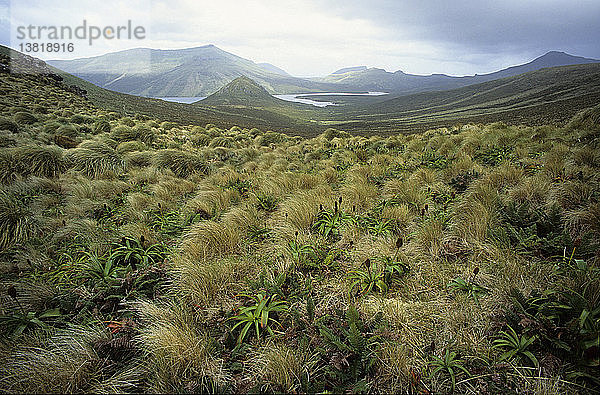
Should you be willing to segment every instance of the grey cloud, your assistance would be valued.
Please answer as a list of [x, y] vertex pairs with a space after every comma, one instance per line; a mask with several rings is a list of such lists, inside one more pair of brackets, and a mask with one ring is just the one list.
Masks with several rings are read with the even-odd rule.
[[600, 1], [559, 1], [555, 0], [539, 1], [445, 1], [439, 0], [427, 1], [409, 0], [401, 1], [377, 0], [368, 2], [357, 0], [342, 1], [336, 0], [328, 0], [324, 5], [334, 13], [348, 17], [363, 17], [385, 25], [395, 37], [390, 39], [415, 39], [433, 42], [470, 53], [519, 52], [538, 53], [556, 49], [574, 52], [580, 55], [600, 57], [600, 22]]

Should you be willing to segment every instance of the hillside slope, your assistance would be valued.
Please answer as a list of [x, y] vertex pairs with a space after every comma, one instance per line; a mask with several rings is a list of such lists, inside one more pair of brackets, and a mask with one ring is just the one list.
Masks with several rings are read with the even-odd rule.
[[242, 76], [237, 78], [211, 95], [199, 102], [200, 105], [234, 105], [255, 106], [276, 105], [280, 104], [284, 105], [290, 103], [274, 97], [268, 93], [266, 89], [251, 79], [245, 76]]
[[513, 76], [550, 67], [580, 64], [599, 63], [599, 60], [570, 55], [563, 52], [552, 51], [525, 64], [511, 67], [492, 73], [472, 76], [456, 77], [440, 74], [435, 74], [427, 76], [408, 74], [401, 71], [391, 72], [376, 68], [362, 69], [351, 68], [339, 70], [318, 81], [331, 82], [348, 85], [360, 90], [393, 92], [397, 94], [415, 93], [425, 91], [447, 90], [494, 80]]
[[600, 63], [579, 65], [549, 68], [452, 90], [433, 92], [426, 92], [403, 96], [370, 105], [364, 104], [329, 110], [330, 125], [346, 130], [359, 130], [367, 127], [374, 131], [389, 133], [397, 131], [417, 128], [421, 129], [435, 126], [447, 121], [503, 121], [510, 124], [530, 124], [561, 123], [566, 121], [578, 111], [600, 103]]

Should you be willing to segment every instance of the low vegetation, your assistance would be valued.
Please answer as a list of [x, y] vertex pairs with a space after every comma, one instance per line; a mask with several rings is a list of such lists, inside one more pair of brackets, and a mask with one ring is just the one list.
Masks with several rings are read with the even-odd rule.
[[[46, 77], [3, 74], [0, 83], [0, 230], [0, 392], [209, 392], [396, 393], [421, 392], [496, 393], [500, 392], [587, 393], [600, 390], [598, 375], [600, 328], [600, 143], [599, 106], [581, 113], [563, 126], [508, 126], [504, 123], [455, 125], [416, 134], [365, 138], [331, 130], [310, 140], [257, 129], [189, 125], [115, 113], [91, 105], [83, 96]], [[35, 86], [37, 95], [22, 94]]]

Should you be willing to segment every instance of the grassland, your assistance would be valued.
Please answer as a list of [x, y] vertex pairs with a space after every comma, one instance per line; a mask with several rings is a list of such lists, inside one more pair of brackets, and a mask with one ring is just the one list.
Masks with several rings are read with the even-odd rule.
[[418, 392], [500, 393], [587, 393], [599, 391], [600, 287], [598, 266], [600, 233], [600, 106], [585, 110], [561, 126], [511, 126], [501, 122], [443, 127], [422, 133], [364, 137], [329, 129], [311, 139], [244, 127], [226, 128], [114, 112], [98, 106], [64, 83], [45, 75], [3, 75], [0, 81], [0, 314], [0, 391], [14, 393], [198, 392], [395, 393]]

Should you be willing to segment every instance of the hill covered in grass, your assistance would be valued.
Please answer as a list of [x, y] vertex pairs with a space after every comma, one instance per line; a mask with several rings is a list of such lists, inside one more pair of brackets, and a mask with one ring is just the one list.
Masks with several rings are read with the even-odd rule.
[[566, 53], [557, 51], [551, 51], [527, 63], [510, 67], [491, 73], [459, 77], [442, 74], [422, 75], [407, 74], [401, 71], [389, 72], [379, 68], [351, 67], [339, 70], [324, 78], [316, 80], [324, 82], [332, 82], [351, 86], [355, 89], [370, 91], [383, 91], [398, 94], [407, 94], [428, 91], [434, 91], [449, 90], [499, 79], [510, 77], [545, 68], [581, 64], [600, 63], [600, 60], [570, 55]]
[[[332, 127], [352, 131], [367, 129], [381, 133], [392, 133], [400, 131], [417, 130], [440, 126], [452, 122], [494, 122], [501, 121], [511, 124], [528, 124], [532, 125], [553, 124], [563, 124], [581, 110], [596, 105], [600, 100], [600, 63], [549, 68], [452, 90], [436, 92], [427, 92], [387, 99], [378, 97], [375, 103], [370, 104], [361, 98], [356, 99], [344, 106], [329, 109], [328, 122], [324, 122]], [[320, 100], [336, 100], [335, 96], [322, 96]]]
[[267, 90], [251, 79], [245, 76], [242, 76], [237, 78], [211, 95], [201, 101], [199, 104], [204, 106], [209, 105], [215, 106], [228, 105], [234, 106], [239, 105], [253, 107], [280, 105], [284, 105], [289, 104], [270, 95]]
[[504, 123], [453, 125], [417, 134], [363, 137], [331, 129], [310, 139], [251, 128], [188, 124], [177, 117], [168, 122], [139, 114], [128, 116], [93, 105], [83, 92], [47, 74], [18, 75], [3, 73], [0, 79], [0, 323], [0, 391], [13, 393], [184, 392], [360, 392], [383, 393], [428, 392], [492, 393], [504, 392], [587, 393], [600, 389], [597, 374], [599, 329], [600, 107], [580, 112], [563, 126], [510, 126]]

